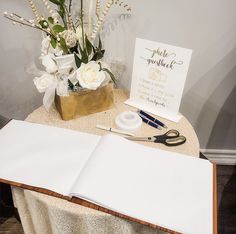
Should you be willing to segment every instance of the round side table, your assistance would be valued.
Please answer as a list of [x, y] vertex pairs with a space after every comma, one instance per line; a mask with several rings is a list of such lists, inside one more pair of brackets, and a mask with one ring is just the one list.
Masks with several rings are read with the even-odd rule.
[[[103, 135], [109, 132], [95, 128], [97, 124], [111, 127], [115, 127], [115, 119], [117, 115], [124, 111], [136, 111], [137, 109], [124, 104], [124, 101], [128, 99], [128, 94], [123, 91], [118, 89], [119, 90], [115, 90], [115, 97], [114, 106], [112, 109], [102, 112], [82, 117], [77, 118], [69, 121], [65, 121], [61, 119], [59, 114], [55, 108], [52, 108], [48, 113], [43, 106], [40, 107], [31, 113], [26, 119], [26, 121], [42, 124], [56, 126], [56, 127], [67, 128], [79, 131], [86, 132], [99, 135]], [[165, 133], [169, 129], [175, 129], [179, 131], [182, 135], [186, 136], [187, 140], [185, 144], [175, 147], [168, 147], [162, 144], [159, 144], [147, 142], [140, 142], [142, 144], [153, 147], [157, 147], [161, 149], [172, 151], [192, 156], [199, 157], [199, 142], [195, 132], [193, 128], [187, 119], [183, 116], [179, 122], [175, 123], [167, 120], [160, 117], [156, 117], [161, 121], [164, 122], [169, 128], [160, 130], [151, 127], [143, 122], [141, 129], [134, 135], [139, 136], [151, 136]]]
[[[162, 231], [155, 229], [133, 222], [123, 219], [95, 210], [91, 209], [57, 198], [31, 191], [12, 187], [12, 191], [15, 205], [18, 209], [24, 230], [26, 234], [42, 233], [49, 234], [57, 233], [64, 234], [137, 234], [144, 234], [165, 233]], [[121, 90], [115, 90], [115, 99], [114, 108], [106, 111], [68, 121], [62, 121], [57, 111], [53, 107], [48, 113], [43, 106], [37, 109], [27, 117], [26, 121], [66, 128], [101, 135], [107, 134], [107, 132], [96, 128], [97, 124], [103, 125], [111, 127], [115, 127], [114, 121], [116, 116], [122, 112], [127, 110], [136, 111], [136, 108], [125, 105], [124, 102], [129, 96]], [[198, 139], [191, 125], [185, 117], [182, 117], [179, 123], [174, 123], [158, 117], [162, 121], [168, 126], [168, 129], [158, 130], [151, 127], [143, 123], [141, 129], [134, 135], [139, 136], [150, 136], [162, 134], [169, 129], [177, 129], [182, 135], [186, 136], [187, 140], [185, 144], [175, 147], [168, 147], [162, 144], [151, 143], [147, 142], [141, 142], [141, 144], [181, 153], [196, 157], [199, 157], [199, 144]]]

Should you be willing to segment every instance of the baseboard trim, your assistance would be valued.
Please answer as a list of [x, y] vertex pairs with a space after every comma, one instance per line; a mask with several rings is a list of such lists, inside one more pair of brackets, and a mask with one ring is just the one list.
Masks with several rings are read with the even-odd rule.
[[227, 150], [209, 149], [201, 149], [201, 151], [210, 161], [214, 162], [218, 165], [236, 165], [236, 150]]

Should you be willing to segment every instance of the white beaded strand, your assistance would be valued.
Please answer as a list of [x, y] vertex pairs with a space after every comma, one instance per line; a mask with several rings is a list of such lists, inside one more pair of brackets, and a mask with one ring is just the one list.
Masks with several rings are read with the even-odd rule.
[[27, 0], [31, 7], [33, 14], [34, 12], [35, 17], [38, 22], [40, 21], [40, 16], [38, 12], [34, 3], [33, 4], [33, 0]]
[[53, 12], [54, 13], [52, 9], [51, 8], [50, 4], [49, 4], [48, 0], [42, 0], [42, 1], [47, 9], [50, 15], [52, 16]]
[[70, 12], [69, 12], [67, 7], [65, 7], [66, 13], [67, 24], [68, 30], [73, 30], [73, 22], [72, 17]]
[[99, 20], [100, 17], [100, 0], [96, 0], [96, 15]]
[[[43, 27], [39, 24], [36, 25], [35, 22], [36, 21], [31, 19], [29, 20], [28, 20], [15, 13], [8, 14], [7, 12], [4, 12], [4, 17], [8, 19], [9, 20], [11, 20], [13, 25], [26, 26], [34, 28], [42, 31], [47, 34], [51, 34], [50, 35], [53, 36], [51, 33], [51, 30], [47, 28], [48, 29], [41, 28]], [[44, 26], [46, 26], [45, 23]]]
[[69, 25], [70, 29], [73, 29], [73, 22], [72, 17], [70, 11], [68, 14], [68, 19], [69, 23], [70, 27]]
[[108, 12], [113, 4], [114, 0], [109, 0], [106, 4], [105, 8], [102, 13], [93, 31], [92, 36], [93, 39], [97, 37], [96, 36], [105, 19], [106, 15], [107, 17]]
[[93, 5], [93, 0], [90, 0], [89, 3], [89, 9], [88, 24], [88, 38], [90, 39], [91, 38], [92, 30], [92, 19]]

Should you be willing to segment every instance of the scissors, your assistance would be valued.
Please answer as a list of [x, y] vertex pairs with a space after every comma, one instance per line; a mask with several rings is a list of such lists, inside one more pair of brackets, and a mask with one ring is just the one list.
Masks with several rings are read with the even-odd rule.
[[167, 131], [166, 133], [162, 135], [158, 135], [150, 137], [127, 137], [127, 139], [134, 141], [144, 141], [157, 143], [161, 143], [167, 146], [177, 146], [185, 143], [186, 141], [186, 137], [181, 135], [180, 134], [177, 130], [172, 129], [172, 130]]

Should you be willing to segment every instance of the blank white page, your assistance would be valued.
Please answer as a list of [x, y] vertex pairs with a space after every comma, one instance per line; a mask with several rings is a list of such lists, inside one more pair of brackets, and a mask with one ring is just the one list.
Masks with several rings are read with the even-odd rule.
[[13, 120], [0, 130], [0, 178], [21, 183], [28, 185], [45, 188], [64, 195], [68, 195], [72, 185], [75, 181], [84, 165], [101, 137], [71, 130], [36, 124], [21, 121]]
[[117, 136], [108, 135], [102, 138], [82, 171], [78, 180], [73, 189], [73, 194], [77, 193], [81, 197], [123, 214], [183, 233], [208, 234], [213, 232], [213, 165], [208, 161], [188, 156], [147, 147], [127, 140]]

